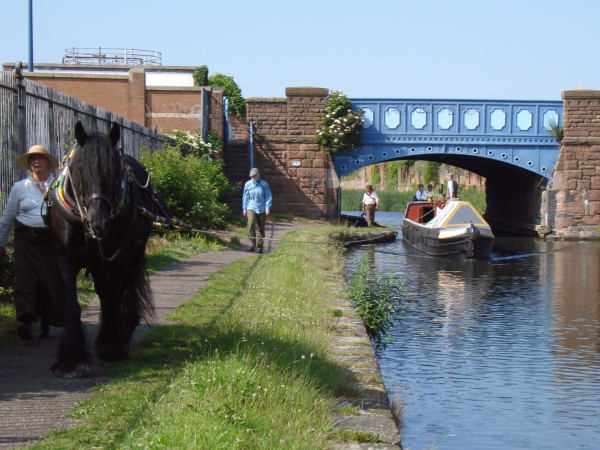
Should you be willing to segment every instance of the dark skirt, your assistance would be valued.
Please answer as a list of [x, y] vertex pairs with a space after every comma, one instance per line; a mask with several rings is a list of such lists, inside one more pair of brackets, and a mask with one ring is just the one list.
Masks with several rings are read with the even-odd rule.
[[19, 321], [34, 321], [40, 318], [52, 326], [62, 326], [64, 313], [64, 285], [59, 271], [57, 257], [51, 241], [50, 231], [46, 228], [33, 228], [16, 221], [14, 229], [15, 296], [16, 317]]

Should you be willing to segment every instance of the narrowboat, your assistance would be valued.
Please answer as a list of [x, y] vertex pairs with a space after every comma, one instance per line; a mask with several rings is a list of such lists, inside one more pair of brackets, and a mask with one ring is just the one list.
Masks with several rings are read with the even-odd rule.
[[446, 203], [434, 202], [408, 202], [407, 209], [401, 227], [404, 240], [419, 250], [433, 256], [485, 259], [489, 258], [494, 240], [494, 235], [489, 225], [478, 212], [469, 202], [457, 199], [450, 199]]

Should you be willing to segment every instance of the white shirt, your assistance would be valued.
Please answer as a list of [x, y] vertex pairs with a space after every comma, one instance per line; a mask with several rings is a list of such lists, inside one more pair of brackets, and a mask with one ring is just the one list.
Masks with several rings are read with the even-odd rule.
[[452, 198], [456, 193], [454, 191], [454, 180], [448, 180], [447, 184], [448, 198]]
[[9, 237], [15, 220], [25, 225], [32, 227], [44, 227], [45, 225], [41, 215], [46, 213], [46, 205], [42, 203], [44, 195], [54, 178], [51, 174], [45, 182], [36, 182], [30, 174], [29, 176], [15, 183], [12, 187], [6, 203], [0, 223], [0, 246], [5, 247]]
[[378, 197], [375, 191], [372, 191], [370, 195], [366, 192], [364, 193], [362, 201], [363, 204], [368, 205], [376, 204], [377, 203]]
[[428, 196], [428, 192], [424, 190], [422, 191], [417, 190], [415, 197], [417, 201], [427, 201]]

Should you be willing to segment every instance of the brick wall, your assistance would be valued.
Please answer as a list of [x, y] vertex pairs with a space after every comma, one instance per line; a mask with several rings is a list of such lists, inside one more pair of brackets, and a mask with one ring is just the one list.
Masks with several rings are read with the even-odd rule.
[[270, 185], [274, 196], [273, 211], [295, 214], [307, 217], [333, 219], [337, 218], [339, 199], [339, 181], [333, 169], [333, 165], [328, 155], [320, 151], [318, 145], [314, 143], [314, 135], [324, 113], [328, 89], [299, 87], [286, 89], [286, 98], [252, 98], [247, 100], [247, 120], [252, 120], [255, 131], [254, 140], [255, 148], [254, 165], [262, 170], [262, 176]]
[[550, 198], [555, 198], [554, 227], [558, 235], [573, 238], [581, 238], [600, 237], [599, 229], [600, 225], [600, 91], [578, 90], [563, 92], [562, 96], [564, 104], [564, 137], [551, 188]]
[[203, 92], [208, 96], [207, 103], [209, 119], [208, 129], [215, 129], [220, 137], [223, 138], [223, 89], [206, 87], [145, 87], [145, 68], [131, 68], [127, 74], [81, 73], [68, 73], [57, 71], [24, 72], [25, 77], [117, 114], [151, 129], [155, 127], [161, 132], [177, 129], [196, 131], [202, 127], [200, 116], [202, 112]]

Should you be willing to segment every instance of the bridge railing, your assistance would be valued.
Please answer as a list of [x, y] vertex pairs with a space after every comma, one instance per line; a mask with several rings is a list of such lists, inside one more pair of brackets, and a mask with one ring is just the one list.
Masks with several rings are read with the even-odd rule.
[[362, 149], [334, 154], [334, 161], [338, 175], [343, 175], [363, 166], [382, 161], [404, 157], [416, 157], [426, 153], [466, 155], [494, 158], [546, 176], [553, 169], [559, 145], [551, 133], [553, 125], [561, 125], [563, 120], [562, 101], [493, 100], [351, 99], [354, 109], [363, 109], [365, 121], [361, 135]]

